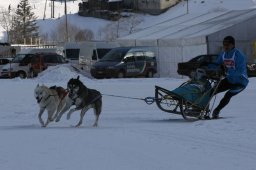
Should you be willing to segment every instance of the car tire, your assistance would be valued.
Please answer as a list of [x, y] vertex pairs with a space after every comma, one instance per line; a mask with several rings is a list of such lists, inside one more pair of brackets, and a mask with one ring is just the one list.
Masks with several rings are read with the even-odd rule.
[[17, 74], [17, 76], [21, 78], [21, 79], [25, 79], [27, 76], [27, 74], [23, 71], [19, 71]]
[[154, 74], [155, 73], [151, 70], [149, 70], [147, 74], [148, 79], [149, 78], [153, 78]]
[[125, 78], [125, 74], [124, 71], [119, 71], [117, 75], [117, 78]]
[[38, 76], [38, 74], [34, 71], [32, 71], [30, 76], [32, 77], [30, 78], [34, 78]]

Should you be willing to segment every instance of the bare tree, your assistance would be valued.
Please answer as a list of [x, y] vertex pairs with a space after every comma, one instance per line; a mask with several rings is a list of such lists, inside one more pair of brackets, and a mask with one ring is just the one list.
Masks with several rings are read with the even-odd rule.
[[75, 36], [75, 41], [81, 41], [92, 40], [94, 37], [94, 35], [92, 31], [87, 29], [82, 30], [78, 31], [78, 32]]
[[140, 16], [136, 14], [131, 14], [133, 15], [129, 15], [131, 16], [127, 18], [122, 18], [120, 22], [120, 28], [118, 28], [124, 32], [126, 32], [126, 34], [131, 34], [138, 31], [139, 29], [137, 28], [140, 23], [144, 21], [143, 20]]
[[113, 22], [107, 25], [99, 31], [102, 36], [103, 34], [103, 39], [112, 41], [118, 38], [118, 37], [134, 33], [135, 32], [139, 31], [138, 25], [144, 20], [137, 14], [133, 14], [129, 16], [131, 17], [126, 18], [122, 18], [115, 22]]
[[119, 29], [118, 26], [118, 22], [114, 22], [107, 24], [107, 25], [99, 30], [100, 34], [104, 37], [102, 37], [103, 40], [112, 41], [118, 38], [118, 33]]
[[0, 8], [0, 23], [3, 28], [6, 32], [7, 38], [7, 42], [11, 42], [8, 40], [10, 40], [9, 35], [10, 37], [10, 31], [13, 24], [13, 21], [14, 11], [10, 8], [7, 10], [3, 8]]
[[[88, 29], [82, 29], [78, 27], [75, 25], [69, 23], [67, 24], [69, 32], [68, 35], [70, 36], [68, 37], [69, 41], [81, 41], [90, 40], [94, 39], [94, 35], [92, 31]], [[44, 37], [44, 41], [50, 41], [65, 42], [66, 29], [66, 25], [64, 21], [61, 21], [57, 26], [55, 30], [51, 32], [47, 35], [45, 34], [41, 35], [41, 37], [43, 36]]]

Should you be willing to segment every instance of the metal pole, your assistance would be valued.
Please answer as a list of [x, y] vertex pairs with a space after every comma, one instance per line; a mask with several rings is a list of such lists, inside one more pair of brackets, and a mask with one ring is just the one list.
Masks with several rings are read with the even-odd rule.
[[116, 38], [119, 38], [119, 23], [120, 25], [119, 20], [118, 18], [117, 25], [117, 34]]
[[187, 15], [189, 12], [189, 4], [188, 0], [187, 1]]
[[54, 18], [52, 16], [53, 8], [52, 3], [53, 5], [52, 1], [53, 2], [52, 0], [50, 1], [51, 13], [51, 18]]
[[43, 20], [45, 20], [46, 16], [45, 12], [46, 10], [47, 0], [45, 1], [44, 14]]
[[67, 14], [67, 9], [66, 0], [65, 1], [65, 21], [66, 35], [66, 42], [68, 42], [68, 27]]
[[55, 0], [53, 0], [53, 18], [55, 18], [55, 14], [54, 16], [55, 10]]

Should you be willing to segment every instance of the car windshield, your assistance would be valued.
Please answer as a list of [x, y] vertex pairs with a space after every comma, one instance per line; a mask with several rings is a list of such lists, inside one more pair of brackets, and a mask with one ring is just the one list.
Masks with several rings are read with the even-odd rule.
[[203, 55], [196, 57], [191, 59], [191, 60], [188, 61], [190, 62], [215, 62], [217, 60], [218, 56], [219, 55]]
[[189, 61], [192, 62], [199, 62], [203, 60], [204, 60], [204, 56], [200, 56], [193, 58]]
[[59, 55], [58, 54], [58, 59], [59, 63], [65, 63], [65, 60], [63, 56]]
[[12, 63], [20, 63], [25, 56], [25, 54], [18, 54], [13, 58]]
[[100, 61], [118, 61], [118, 62], [122, 61], [122, 60], [127, 52], [129, 51], [129, 48], [115, 48], [117, 49], [113, 49], [106, 54]]

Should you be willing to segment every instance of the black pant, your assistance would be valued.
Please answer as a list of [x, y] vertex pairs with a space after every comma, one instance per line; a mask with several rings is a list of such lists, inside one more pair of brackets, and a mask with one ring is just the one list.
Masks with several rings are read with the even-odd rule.
[[217, 94], [222, 92], [227, 91], [223, 98], [222, 99], [219, 104], [215, 109], [215, 110], [219, 111], [225, 107], [229, 102], [231, 98], [239, 93], [245, 89], [245, 86], [244, 86], [240, 84], [232, 84], [228, 82], [227, 78], [226, 78], [222, 80], [221, 81], [215, 93], [213, 94]]

